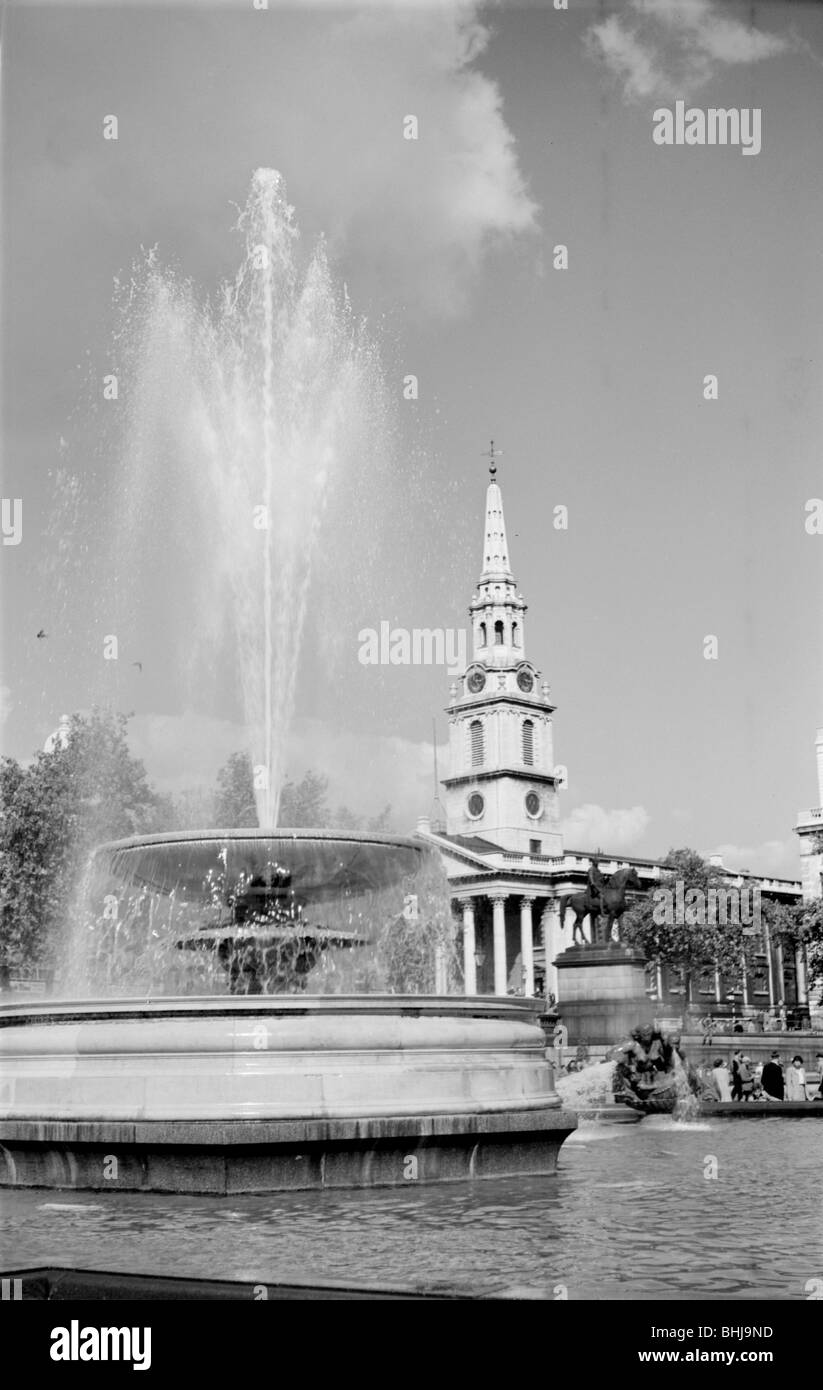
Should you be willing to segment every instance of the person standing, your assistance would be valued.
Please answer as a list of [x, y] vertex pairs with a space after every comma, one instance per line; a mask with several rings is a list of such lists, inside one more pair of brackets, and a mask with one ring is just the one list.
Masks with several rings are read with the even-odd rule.
[[782, 1067], [780, 1063], [778, 1051], [772, 1051], [769, 1061], [764, 1065], [761, 1080], [762, 1087], [768, 1099], [783, 1101], [785, 1088], [784, 1075]]
[[819, 1086], [818, 1093], [812, 1098], [816, 1101], [823, 1101], [823, 1052], [819, 1052], [816, 1057], [817, 1070], [819, 1082]]
[[742, 1101], [743, 1097], [741, 1070], [743, 1058], [742, 1050], [738, 1049], [733, 1053], [731, 1065], [731, 1088], [733, 1101]]
[[754, 1071], [751, 1061], [751, 1059], [748, 1055], [744, 1055], [740, 1061], [738, 1071], [740, 1079], [741, 1097], [744, 1101], [748, 1102], [753, 1099], [755, 1078]]
[[554, 1029], [552, 1038], [554, 1049], [554, 1063], [558, 1073], [562, 1070], [564, 1058], [564, 1051], [568, 1044], [568, 1028], [559, 1018]]
[[795, 1055], [792, 1060], [792, 1065], [787, 1069], [785, 1092], [787, 1101], [806, 1101], [805, 1072], [801, 1055]]
[[732, 1099], [732, 1091], [730, 1073], [724, 1059], [718, 1058], [714, 1063], [710, 1077], [710, 1083], [719, 1101], [729, 1103]]

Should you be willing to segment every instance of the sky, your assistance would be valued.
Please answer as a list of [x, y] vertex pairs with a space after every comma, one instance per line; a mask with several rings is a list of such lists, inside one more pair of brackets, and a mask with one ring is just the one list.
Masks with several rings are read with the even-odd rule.
[[[334, 274], [378, 345], [391, 409], [391, 451], [367, 525], [381, 529], [380, 563], [356, 583], [357, 531], [324, 518], [320, 547], [341, 563], [319, 565], [300, 662], [289, 771], [326, 771], [332, 798], [368, 815], [391, 803], [395, 828], [407, 831], [433, 804], [432, 719], [443, 758], [450, 677], [442, 667], [362, 667], [357, 632], [392, 625], [461, 628], [480, 568], [488, 441], [496, 440], [513, 569], [527, 602], [526, 652], [552, 686], [556, 755], [570, 773], [561, 804], [568, 846], [659, 855], [675, 844], [724, 854], [731, 866], [797, 876], [796, 810], [817, 804], [814, 733], [823, 723], [823, 536], [808, 533], [808, 503], [822, 495], [823, 357], [823, 14], [817, 5], [658, 0], [567, 4], [396, 3], [255, 8], [246, 2], [226, 5], [7, 5], [3, 17], [2, 497], [23, 499], [22, 542], [3, 546], [2, 731], [4, 752], [29, 759], [64, 713], [102, 698], [131, 713], [131, 745], [164, 790], [208, 783], [244, 735], [230, 678], [197, 697], [172, 675], [171, 646], [182, 639], [157, 579], [138, 592], [148, 619], [122, 643], [140, 662], [101, 663], [101, 633], [111, 631], [95, 560], [63, 529], [57, 473], [82, 475], [100, 425], [99, 385], [111, 356], [115, 290], [144, 246], [211, 295], [238, 266], [237, 212], [259, 165], [282, 172], [307, 251], [324, 237]], [[761, 149], [654, 143], [654, 110], [686, 106], [760, 110]], [[102, 139], [103, 116], [118, 115], [118, 140]], [[553, 527], [556, 506], [568, 507], [568, 530]], [[568, 269], [554, 268], [556, 245], [568, 247]], [[417, 140], [403, 139], [406, 116], [417, 117]], [[408, 374], [418, 377], [417, 400], [403, 397]], [[717, 399], [704, 399], [705, 377], [717, 376]], [[717, 660], [705, 659], [707, 636], [717, 637]]]

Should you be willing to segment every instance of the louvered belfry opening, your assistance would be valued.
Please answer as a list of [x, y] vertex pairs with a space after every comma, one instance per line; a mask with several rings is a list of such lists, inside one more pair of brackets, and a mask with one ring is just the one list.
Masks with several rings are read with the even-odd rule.
[[523, 721], [522, 732], [522, 741], [523, 763], [527, 766], [532, 766], [534, 763], [534, 724], [532, 720], [527, 719]]
[[484, 759], [484, 733], [482, 721], [478, 719], [471, 721], [470, 732], [471, 762], [473, 767], [479, 767], [483, 765]]

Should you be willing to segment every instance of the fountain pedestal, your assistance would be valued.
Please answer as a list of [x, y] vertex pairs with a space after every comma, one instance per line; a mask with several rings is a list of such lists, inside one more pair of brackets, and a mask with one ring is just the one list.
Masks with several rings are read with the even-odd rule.
[[645, 956], [629, 947], [614, 943], [601, 946], [570, 946], [553, 961], [558, 972], [558, 1014], [568, 1030], [568, 1044], [615, 1045], [623, 1040], [637, 1024], [650, 1014], [650, 1003], [646, 991]]

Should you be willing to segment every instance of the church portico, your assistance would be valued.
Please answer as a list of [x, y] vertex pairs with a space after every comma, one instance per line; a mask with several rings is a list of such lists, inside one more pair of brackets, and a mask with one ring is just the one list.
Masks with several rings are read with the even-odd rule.
[[545, 964], [544, 923], [554, 904], [533, 889], [524, 891], [516, 883], [480, 885], [452, 898], [454, 914], [462, 927], [462, 951], [465, 994], [542, 996], [544, 992]]

